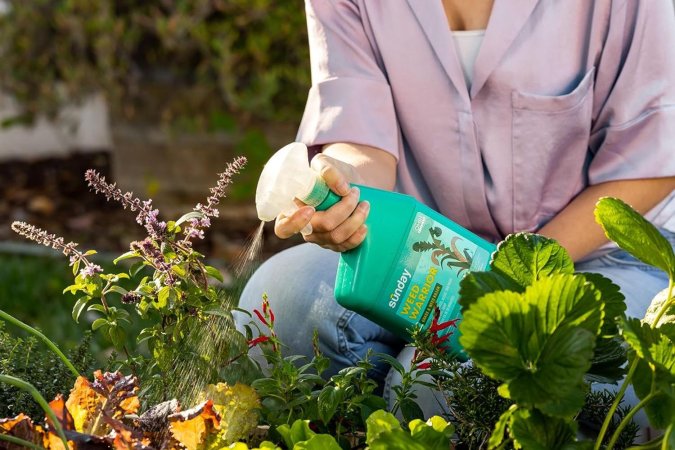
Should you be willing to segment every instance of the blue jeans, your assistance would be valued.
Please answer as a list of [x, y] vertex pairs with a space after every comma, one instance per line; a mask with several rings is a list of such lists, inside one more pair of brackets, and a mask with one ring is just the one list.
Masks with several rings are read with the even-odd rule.
[[[302, 244], [279, 253], [264, 263], [250, 279], [241, 296], [240, 307], [250, 311], [260, 307], [263, 293], [267, 293], [271, 306], [277, 318], [275, 328], [279, 338], [288, 346], [287, 353], [312, 357], [312, 338], [314, 329], [318, 330], [321, 350], [331, 361], [328, 377], [344, 367], [352, 366], [364, 357], [368, 349], [397, 356], [400, 362], [409, 365], [412, 354], [411, 348], [404, 349], [405, 341], [359, 315], [340, 306], [332, 296], [339, 254], [311, 244]], [[620, 287], [627, 300], [627, 315], [642, 318], [653, 297], [668, 285], [667, 275], [658, 269], [646, 265], [622, 250], [618, 249], [605, 255], [577, 264], [576, 270], [580, 272], [597, 272], [609, 278]], [[378, 364], [371, 375], [374, 379], [385, 383], [385, 398], [389, 397], [389, 387], [397, 382], [397, 375], [384, 364]], [[439, 412], [439, 404], [434, 393], [427, 389], [417, 394], [426, 417]], [[675, 233], [663, 232], [671, 243], [675, 245]], [[239, 326], [247, 322], [250, 318], [238, 315]]]

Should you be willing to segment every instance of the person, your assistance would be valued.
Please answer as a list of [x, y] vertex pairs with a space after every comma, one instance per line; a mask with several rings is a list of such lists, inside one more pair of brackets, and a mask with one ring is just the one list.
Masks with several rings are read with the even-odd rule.
[[[303, 237], [307, 243], [288, 249], [265, 262], [248, 282], [239, 305], [249, 310], [258, 307], [265, 291], [277, 316], [277, 333], [293, 354], [312, 355], [312, 330], [318, 329], [321, 349], [332, 361], [329, 374], [359, 361], [369, 349], [398, 355], [405, 341], [337, 304], [332, 295], [339, 252], [358, 246], [366, 237], [369, 203], [360, 200], [356, 183], [410, 194], [472, 231], [496, 243], [512, 232], [533, 231], [556, 240], [567, 249], [578, 271], [599, 272], [619, 285], [627, 298], [629, 316], [642, 317], [654, 295], [667, 286], [667, 276], [609, 245], [600, 226], [595, 223], [593, 212], [598, 197], [619, 197], [652, 220], [674, 243], [675, 133], [675, 17], [671, 0], [568, 0], [564, 2], [545, 0], [306, 0], [312, 83], [297, 139], [313, 151], [312, 165], [343, 200], [323, 213], [306, 206], [276, 220], [275, 234], [288, 239], [310, 222], [314, 232]], [[381, 382], [387, 375], [387, 365], [378, 364], [371, 374]]]

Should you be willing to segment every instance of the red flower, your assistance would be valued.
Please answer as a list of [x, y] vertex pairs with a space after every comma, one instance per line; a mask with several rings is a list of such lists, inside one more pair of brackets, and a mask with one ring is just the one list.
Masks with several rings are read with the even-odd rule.
[[263, 335], [262, 335], [248, 341], [248, 345], [250, 349], [251, 348], [259, 344], [266, 342], [270, 340], [270, 337]]
[[416, 370], [426, 370], [431, 368], [432, 367], [432, 363], [430, 362], [424, 362], [422, 363], [421, 363], [416, 366]]
[[269, 327], [269, 324], [261, 312], [256, 309], [253, 310], [253, 311], [261, 322], [267, 326]]
[[429, 329], [430, 332], [435, 334], [440, 331], [452, 326], [455, 327], [458, 320], [459, 319], [455, 319], [448, 321], [440, 323], [438, 321], [440, 317], [440, 310], [437, 306], [434, 311], [434, 314], [433, 318], [432, 323]]

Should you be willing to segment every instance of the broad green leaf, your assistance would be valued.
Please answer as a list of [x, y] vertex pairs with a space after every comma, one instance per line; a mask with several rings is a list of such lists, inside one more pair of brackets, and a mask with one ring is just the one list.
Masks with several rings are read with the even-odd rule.
[[158, 309], [165, 308], [168, 304], [169, 297], [172, 290], [171, 286], [163, 286], [159, 291], [157, 295], [157, 302], [154, 302], [154, 306]]
[[107, 314], [107, 312], [105, 308], [102, 304], [92, 304], [86, 309], [89, 311], [96, 311], [105, 314]]
[[405, 421], [411, 421], [415, 419], [422, 419], [424, 416], [423, 412], [419, 405], [412, 399], [408, 398], [404, 398], [400, 403], [400, 407], [402, 415]]
[[574, 270], [574, 265], [566, 250], [555, 241], [536, 234], [524, 233], [518, 233], [509, 236], [499, 244], [497, 251], [494, 255], [491, 265], [492, 269], [511, 279], [522, 286], [528, 286], [540, 278], [557, 274], [571, 274]]
[[128, 292], [127, 290], [121, 287], [116, 285], [113, 285], [109, 287], [107, 292], [113, 292], [123, 295], [127, 294]]
[[371, 414], [366, 421], [367, 429], [366, 442], [370, 445], [379, 435], [395, 430], [402, 430], [399, 422], [394, 415], [383, 410], [379, 410]]
[[326, 434], [317, 434], [308, 439], [308, 440], [296, 443], [292, 450], [342, 450], [335, 439], [331, 436]]
[[658, 229], [627, 204], [619, 199], [608, 197], [603, 197], [597, 203], [595, 209], [595, 219], [603, 228], [607, 237], [617, 243], [620, 247], [647, 264], [657, 267], [665, 271], [671, 279], [675, 278], [675, 252], [666, 238], [659, 233]]
[[340, 389], [333, 386], [325, 386], [320, 393], [317, 400], [318, 402], [318, 410], [320, 419], [327, 425], [334, 415], [342, 399], [342, 397]]
[[120, 326], [109, 326], [108, 332], [110, 339], [115, 348], [120, 349], [124, 346], [126, 339], [126, 333], [124, 329]]
[[675, 323], [675, 303], [671, 302], [671, 305], [667, 307], [666, 312], [661, 317], [658, 324], [655, 323], [656, 319], [668, 300], [668, 295], [669, 289], [665, 288], [657, 294], [652, 300], [643, 320], [646, 323], [652, 326], [658, 327], [668, 323]]
[[133, 251], [128, 251], [113, 260], [113, 262], [115, 265], [120, 261], [131, 258], [139, 256], [138, 252], [131, 250]]
[[132, 264], [129, 269], [129, 273], [131, 277], [135, 277], [146, 265], [145, 261], [141, 260], [142, 261], [137, 261]]
[[461, 332], [460, 343], [477, 365], [490, 377], [502, 380], [510, 380], [516, 378], [526, 369], [525, 362], [522, 358], [522, 354], [526, 353], [525, 344], [533, 333], [533, 321], [530, 304], [523, 300], [523, 295], [508, 291], [488, 294], [482, 297], [464, 313], [464, 317], [459, 327]]
[[410, 422], [409, 427], [412, 439], [429, 449], [448, 449], [450, 445], [450, 439], [454, 432], [454, 426], [439, 416], [434, 416], [425, 421], [417, 419]]
[[109, 323], [107, 319], [103, 318], [99, 318], [95, 320], [94, 321], [91, 327], [94, 331]]
[[87, 304], [91, 299], [92, 298], [88, 296], [84, 296], [79, 298], [73, 307], [72, 314], [73, 320], [77, 323], [79, 323], [79, 318], [84, 309], [87, 305]]
[[493, 271], [485, 272], [470, 272], [460, 281], [459, 303], [465, 310], [479, 298], [486, 294], [497, 291], [503, 291], [505, 290], [517, 292], [524, 292], [525, 286], [520, 285], [510, 278], [500, 273]]
[[223, 276], [219, 270], [214, 267], [210, 266], [205, 266], [205, 270], [208, 275], [222, 283], [224, 280]]
[[641, 359], [638, 363], [633, 378], [633, 387], [638, 398], [643, 399], [650, 393], [654, 386], [660, 393], [655, 398], [645, 405], [644, 409], [650, 422], [651, 426], [657, 429], [663, 429], [675, 422], [675, 386], [672, 375], [669, 374], [657, 367], [651, 367], [647, 361]]
[[623, 378], [625, 374], [625, 364], [627, 360], [627, 353], [623, 344], [623, 340], [618, 337], [607, 339], [600, 339], [596, 341], [596, 345], [591, 367], [584, 376], [586, 382], [593, 383], [613, 383], [615, 384]]
[[512, 415], [510, 421], [510, 433], [520, 447], [529, 450], [564, 450], [577, 448], [575, 440], [576, 431], [568, 422], [563, 419], [549, 417], [544, 415], [536, 410], [517, 409]]
[[317, 434], [309, 428], [309, 420], [302, 420], [298, 419], [289, 427], [286, 423], [277, 428], [277, 431], [284, 441], [288, 449], [292, 449], [296, 443], [306, 441]]
[[460, 343], [483, 372], [492, 377], [506, 382], [499, 392], [517, 402], [536, 406], [545, 410], [550, 414], [565, 416], [575, 412], [583, 403], [583, 396], [575, 394], [591, 361], [596, 337], [602, 323], [602, 304], [598, 299], [599, 295], [593, 286], [580, 276], [570, 275], [558, 275], [536, 281], [522, 294], [506, 291], [487, 294], [481, 298], [465, 312], [460, 328], [461, 334]]
[[618, 319], [625, 316], [626, 306], [625, 297], [620, 291], [620, 287], [612, 282], [609, 278], [597, 273], [581, 273], [585, 279], [593, 284], [596, 289], [600, 292], [600, 298], [604, 305], [605, 316], [601, 333], [602, 336], [611, 336], [618, 333], [617, 324]]
[[638, 357], [657, 366], [675, 378], [675, 343], [671, 340], [657, 328], [652, 328], [649, 324], [641, 323], [638, 319], [632, 318], [622, 320], [621, 330], [625, 340], [636, 353]]

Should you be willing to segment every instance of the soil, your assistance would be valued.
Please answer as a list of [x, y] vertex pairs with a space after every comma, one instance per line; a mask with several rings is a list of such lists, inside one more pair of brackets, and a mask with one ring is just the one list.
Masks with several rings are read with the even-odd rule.
[[[144, 229], [135, 222], [135, 213], [125, 210], [116, 202], [109, 203], [102, 195], [91, 192], [84, 178], [85, 171], [91, 168], [97, 170], [110, 181], [115, 181], [111, 171], [111, 155], [107, 152], [73, 154], [64, 158], [44, 159], [32, 162], [18, 161], [0, 162], [0, 241], [25, 241], [10, 229], [11, 222], [18, 220], [28, 222], [66, 239], [80, 243], [80, 249], [94, 249], [100, 252], [122, 253], [128, 250], [130, 241], [144, 238]], [[255, 231], [261, 222], [256, 218], [252, 199], [234, 204], [225, 198], [220, 206], [221, 218], [212, 220], [212, 225], [204, 240], [196, 243], [195, 248], [209, 258], [222, 260], [225, 265], [233, 263], [243, 250], [247, 240]], [[297, 239], [282, 241], [274, 236], [271, 223], [264, 227], [264, 238], [261, 259], [265, 259], [278, 251], [301, 242]], [[167, 204], [165, 199], [163, 205], [154, 204], [160, 209], [160, 219], [165, 220], [177, 219], [181, 214], [191, 211], [192, 205]], [[170, 211], [182, 210], [176, 217], [162, 215], [163, 207]]]

